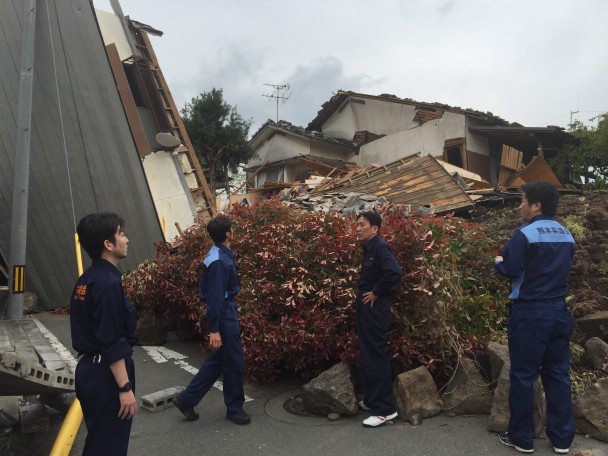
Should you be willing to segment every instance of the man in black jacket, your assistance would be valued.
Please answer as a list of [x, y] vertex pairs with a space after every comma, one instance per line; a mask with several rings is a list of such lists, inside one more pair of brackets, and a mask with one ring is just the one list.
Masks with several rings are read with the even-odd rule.
[[365, 398], [359, 402], [360, 408], [370, 411], [371, 416], [362, 422], [365, 427], [377, 427], [397, 417], [392, 395], [392, 374], [387, 339], [390, 322], [390, 297], [396, 290], [401, 280], [402, 274], [401, 268], [392, 253], [388, 244], [378, 235], [382, 222], [381, 215], [371, 212], [364, 212], [359, 215], [356, 230], [357, 238], [363, 244], [364, 255], [360, 277], [357, 283], [358, 291], [355, 303], [356, 307], [356, 326], [362, 364], [362, 373], [366, 389]]

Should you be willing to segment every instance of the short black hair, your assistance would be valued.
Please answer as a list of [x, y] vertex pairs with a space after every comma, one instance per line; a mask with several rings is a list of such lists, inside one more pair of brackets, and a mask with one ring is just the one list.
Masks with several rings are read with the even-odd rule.
[[77, 232], [80, 243], [91, 259], [94, 260], [100, 258], [104, 250], [104, 243], [106, 240], [115, 245], [116, 241], [115, 235], [119, 228], [124, 230], [125, 222], [121, 217], [114, 213], [93, 213], [87, 215], [81, 219], [77, 227]]
[[521, 189], [529, 204], [537, 203], [541, 203], [541, 210], [542, 214], [553, 218], [556, 215], [558, 202], [560, 194], [552, 184], [545, 182], [535, 182], [524, 184]]
[[219, 244], [223, 243], [226, 239], [226, 233], [230, 231], [232, 226], [232, 221], [227, 216], [223, 215], [218, 215], [211, 220], [207, 225], [207, 230], [210, 236], [214, 243]]
[[374, 212], [369, 211], [367, 212], [363, 212], [358, 215], [357, 219], [358, 219], [362, 217], [368, 221], [371, 227], [372, 226], [377, 226], [379, 232], [382, 224], [382, 219], [380, 215]]

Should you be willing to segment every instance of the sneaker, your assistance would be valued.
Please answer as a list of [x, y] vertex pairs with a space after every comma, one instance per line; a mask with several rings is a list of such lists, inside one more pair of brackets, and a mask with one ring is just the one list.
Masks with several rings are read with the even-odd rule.
[[507, 446], [512, 447], [517, 451], [523, 453], [533, 453], [534, 449], [525, 449], [518, 446], [510, 440], [510, 439], [507, 432], [506, 432], [498, 437], [501, 443]]
[[570, 453], [570, 449], [568, 448], [565, 449], [554, 447], [554, 452], [558, 454], [568, 454]]
[[180, 411], [186, 418], [186, 419], [190, 421], [194, 421], [198, 419], [199, 415], [195, 412], [193, 406], [185, 401], [178, 395], [173, 399], [173, 403]]
[[247, 424], [251, 422], [251, 418], [246, 412], [242, 411], [238, 413], [232, 413], [234, 414], [228, 413], [226, 414], [226, 418], [236, 424], [241, 425]]
[[388, 421], [392, 420], [398, 416], [397, 412], [394, 413], [387, 416], [371, 416], [366, 419], [363, 421], [363, 425], [367, 427], [376, 427], [381, 425]]
[[368, 411], [371, 410], [370, 407], [369, 407], [365, 404], [363, 400], [360, 400], [358, 404], [358, 405], [360, 409]]

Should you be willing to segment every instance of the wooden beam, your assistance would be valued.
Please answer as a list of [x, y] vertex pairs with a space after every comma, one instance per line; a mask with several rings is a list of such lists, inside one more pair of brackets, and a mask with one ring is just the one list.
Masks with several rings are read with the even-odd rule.
[[248, 179], [235, 190], [231, 193], [231, 195], [235, 195], [236, 194], [262, 170], [269, 162], [268, 160], [258, 167], [258, 168]]

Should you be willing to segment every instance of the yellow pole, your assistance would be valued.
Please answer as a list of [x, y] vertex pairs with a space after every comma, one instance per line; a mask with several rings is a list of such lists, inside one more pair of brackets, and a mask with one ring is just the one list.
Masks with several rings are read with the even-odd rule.
[[68, 456], [72, 447], [83, 417], [82, 410], [78, 399], [74, 397], [74, 400], [64, 419], [63, 423], [49, 455], [50, 456]]
[[[79, 400], [75, 397], [74, 400], [68, 411], [49, 455], [50, 456], [68, 456], [72, 447], [79, 428], [82, 421], [83, 415]], [[75, 245], [78, 271], [79, 276], [83, 274], [82, 258], [78, 235], [79, 234], [75, 233]]]

